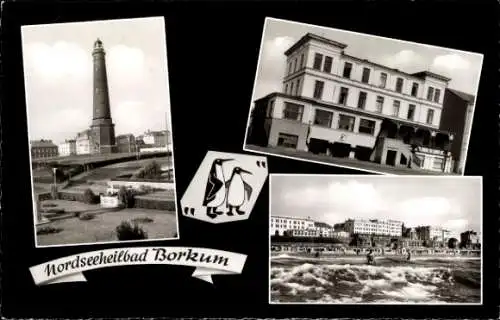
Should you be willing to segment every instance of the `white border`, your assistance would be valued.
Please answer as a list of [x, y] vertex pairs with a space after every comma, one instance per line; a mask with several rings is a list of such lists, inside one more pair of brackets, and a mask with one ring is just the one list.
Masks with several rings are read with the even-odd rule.
[[[150, 239], [121, 241], [117, 240], [113, 241], [108, 241], [84, 243], [49, 245], [38, 245], [37, 224], [37, 216], [35, 205], [35, 199], [36, 195], [34, 189], [33, 173], [31, 153], [30, 126], [28, 107], [28, 90], [26, 90], [26, 79], [28, 76], [25, 71], [24, 75], [25, 85], [27, 130], [28, 136], [28, 147], [31, 181], [32, 196], [33, 218], [35, 248], [67, 247], [95, 245], [116, 244], [125, 244], [151, 242], [175, 240], [180, 240], [180, 235], [179, 220], [176, 184], [177, 183], [175, 170], [174, 144], [170, 102], [168, 105], [167, 114], [165, 121], [168, 127], [166, 131], [170, 130], [172, 172], [174, 177], [173, 188], [175, 206], [174, 213], [176, 220], [176, 231], [177, 237], [171, 238]], [[161, 19], [162, 23], [162, 30], [163, 36], [160, 41], [164, 41], [164, 55], [165, 59], [164, 66], [167, 79], [167, 91], [170, 99], [169, 77], [166, 38], [166, 33], [165, 20], [163, 16], [155, 16], [151, 17], [147, 17], [124, 19], [106, 20], [75, 22], [52, 24], [48, 26], [56, 25], [79, 24], [110, 22], [128, 22], [140, 20], [146, 20]], [[46, 23], [41, 25], [26, 25], [21, 27], [21, 41], [24, 46], [23, 31], [27, 28], [47, 26]]]
[[435, 179], [468, 179], [472, 180], [479, 179], [480, 183], [480, 200], [480, 220], [481, 262], [481, 286], [480, 290], [481, 294], [481, 299], [480, 303], [339, 303], [317, 302], [273, 302], [271, 299], [271, 246], [271, 237], [268, 230], [268, 248], [269, 252], [268, 271], [268, 304], [273, 305], [400, 305], [423, 306], [453, 306], [470, 305], [472, 306], [483, 305], [484, 286], [483, 265], [484, 248], [483, 239], [483, 176], [427, 176], [409, 175], [399, 176], [375, 175], [329, 174], [269, 174], [269, 199], [268, 210], [269, 214], [268, 221], [268, 229], [270, 228], [272, 213], [271, 209], [272, 197], [272, 181], [274, 176], [278, 177], [283, 176], [295, 177], [314, 176], [330, 177], [331, 179], [335, 179], [337, 177], [348, 177], [352, 179], [363, 178], [380, 179], [387, 178], [391, 179], [408, 178]]
[[463, 170], [462, 174], [447, 174], [445, 175], [458, 176], [464, 176], [467, 163], [468, 151], [470, 140], [472, 133], [472, 128], [476, 104], [478, 97], [477, 97], [484, 59], [484, 55], [483, 54], [454, 49], [419, 43], [374, 35], [322, 26], [271, 17], [265, 17], [264, 22], [263, 30], [261, 38], [261, 43], [251, 98], [244, 138], [243, 145], [243, 150], [248, 152], [289, 159], [325, 165], [333, 167], [337, 167], [385, 175], [395, 175], [412, 176], [412, 174], [396, 174], [366, 169], [359, 167], [354, 167], [336, 164], [331, 162], [326, 162], [306, 159], [299, 157], [284, 155], [261, 151], [257, 151], [247, 147], [247, 136], [250, 123], [252, 107], [256, 98], [254, 96], [258, 78], [263, 48], [264, 48], [264, 39], [267, 26], [269, 21], [274, 21], [299, 25], [336, 31], [381, 39], [390, 40], [397, 42], [414, 44], [426, 47], [453, 50], [460, 53], [464, 53], [481, 56], [481, 65], [479, 69], [479, 75], [476, 85], [476, 89], [470, 122], [470, 126], [469, 133], [465, 150], [465, 154]]

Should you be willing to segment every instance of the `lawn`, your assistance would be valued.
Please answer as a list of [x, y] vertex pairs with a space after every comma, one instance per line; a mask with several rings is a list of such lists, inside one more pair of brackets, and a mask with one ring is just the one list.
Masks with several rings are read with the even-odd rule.
[[301, 161], [313, 161], [317, 163], [320, 162], [323, 164], [344, 167], [349, 167], [349, 169], [370, 171], [378, 173], [382, 173], [398, 175], [456, 175], [454, 174], [445, 174], [441, 172], [433, 172], [428, 170], [393, 167], [372, 162], [357, 160], [358, 159], [340, 158], [324, 155], [318, 155], [308, 152], [276, 147], [263, 147], [251, 145], [246, 145], [245, 148], [250, 151], [272, 155], [289, 157]]
[[172, 212], [155, 210], [137, 209], [133, 208], [99, 214], [91, 220], [82, 221], [77, 218], [70, 218], [53, 221], [41, 227], [49, 226], [56, 228], [61, 228], [62, 232], [43, 235], [37, 235], [37, 241], [39, 246], [57, 245], [64, 245], [118, 241], [116, 234], [115, 229], [122, 221], [130, 221], [137, 218], [149, 218], [154, 220], [151, 222], [138, 224], [146, 231], [149, 240], [162, 239], [166, 239], [175, 237], [177, 232], [177, 222], [176, 213]]

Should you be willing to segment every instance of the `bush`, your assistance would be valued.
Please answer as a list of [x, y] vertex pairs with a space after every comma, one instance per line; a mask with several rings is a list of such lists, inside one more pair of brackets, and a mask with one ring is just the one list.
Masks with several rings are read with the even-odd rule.
[[123, 204], [125, 208], [132, 208], [134, 207], [135, 199], [134, 200], [135, 193], [133, 189], [128, 189], [124, 186], [121, 186], [118, 192], [118, 197], [119, 201]]
[[99, 203], [99, 197], [95, 195], [93, 191], [89, 188], [87, 188], [84, 192], [83, 196], [84, 202], [84, 203], [89, 204], [95, 204]]
[[37, 235], [41, 235], [57, 233], [61, 232], [64, 229], [60, 228], [56, 228], [51, 226], [45, 226], [47, 227], [43, 227], [37, 230]]
[[161, 168], [161, 166], [154, 160], [149, 163], [143, 168], [133, 175], [132, 178], [147, 179], [156, 179], [160, 178], [162, 173]]
[[48, 207], [50, 208], [57, 207], [57, 205], [52, 203], [46, 203], [42, 204], [42, 207]]
[[140, 217], [132, 219], [132, 222], [135, 223], [149, 223], [154, 222], [154, 219], [152, 219], [148, 217]]
[[80, 213], [78, 216], [79, 219], [85, 221], [94, 219], [95, 215], [96, 214], [84, 213]]
[[138, 208], [147, 209], [158, 210], [175, 211], [175, 202], [176, 201], [172, 200], [150, 199], [139, 197], [135, 199], [135, 207]]
[[140, 240], [147, 239], [147, 233], [136, 223], [135, 222], [133, 228], [130, 223], [126, 221], [122, 221], [120, 225], [116, 227], [116, 231], [118, 240], [120, 241], [135, 240]]

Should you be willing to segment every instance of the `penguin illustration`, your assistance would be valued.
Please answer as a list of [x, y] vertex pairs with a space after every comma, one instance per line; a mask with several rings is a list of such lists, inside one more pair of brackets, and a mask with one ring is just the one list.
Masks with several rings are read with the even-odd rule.
[[246, 214], [245, 212], [238, 209], [250, 198], [252, 191], [252, 187], [242, 179], [241, 173], [252, 174], [252, 173], [243, 169], [239, 167], [235, 167], [230, 178], [227, 182], [227, 205], [229, 209], [227, 213], [230, 216], [234, 216], [233, 209], [240, 215]]
[[204, 196], [203, 205], [207, 207], [207, 216], [213, 219], [219, 215], [225, 213], [221, 211], [217, 211], [217, 208], [224, 204], [224, 202], [226, 199], [226, 195], [225, 180], [223, 170], [223, 163], [228, 161], [232, 161], [234, 159], [224, 159], [218, 158], [213, 161], [209, 174]]

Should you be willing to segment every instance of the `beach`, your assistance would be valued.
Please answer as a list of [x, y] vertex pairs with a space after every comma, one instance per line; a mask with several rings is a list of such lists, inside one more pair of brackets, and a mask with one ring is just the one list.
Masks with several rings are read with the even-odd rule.
[[307, 255], [272, 254], [271, 261], [270, 282], [272, 303], [371, 303], [375, 304], [398, 303], [440, 304], [457, 303], [481, 303], [481, 257], [472, 257], [433, 255], [411, 257], [411, 261], [406, 261], [406, 256], [396, 255], [375, 257], [375, 265], [367, 265], [365, 255], [355, 256], [322, 255], [318, 258]]

